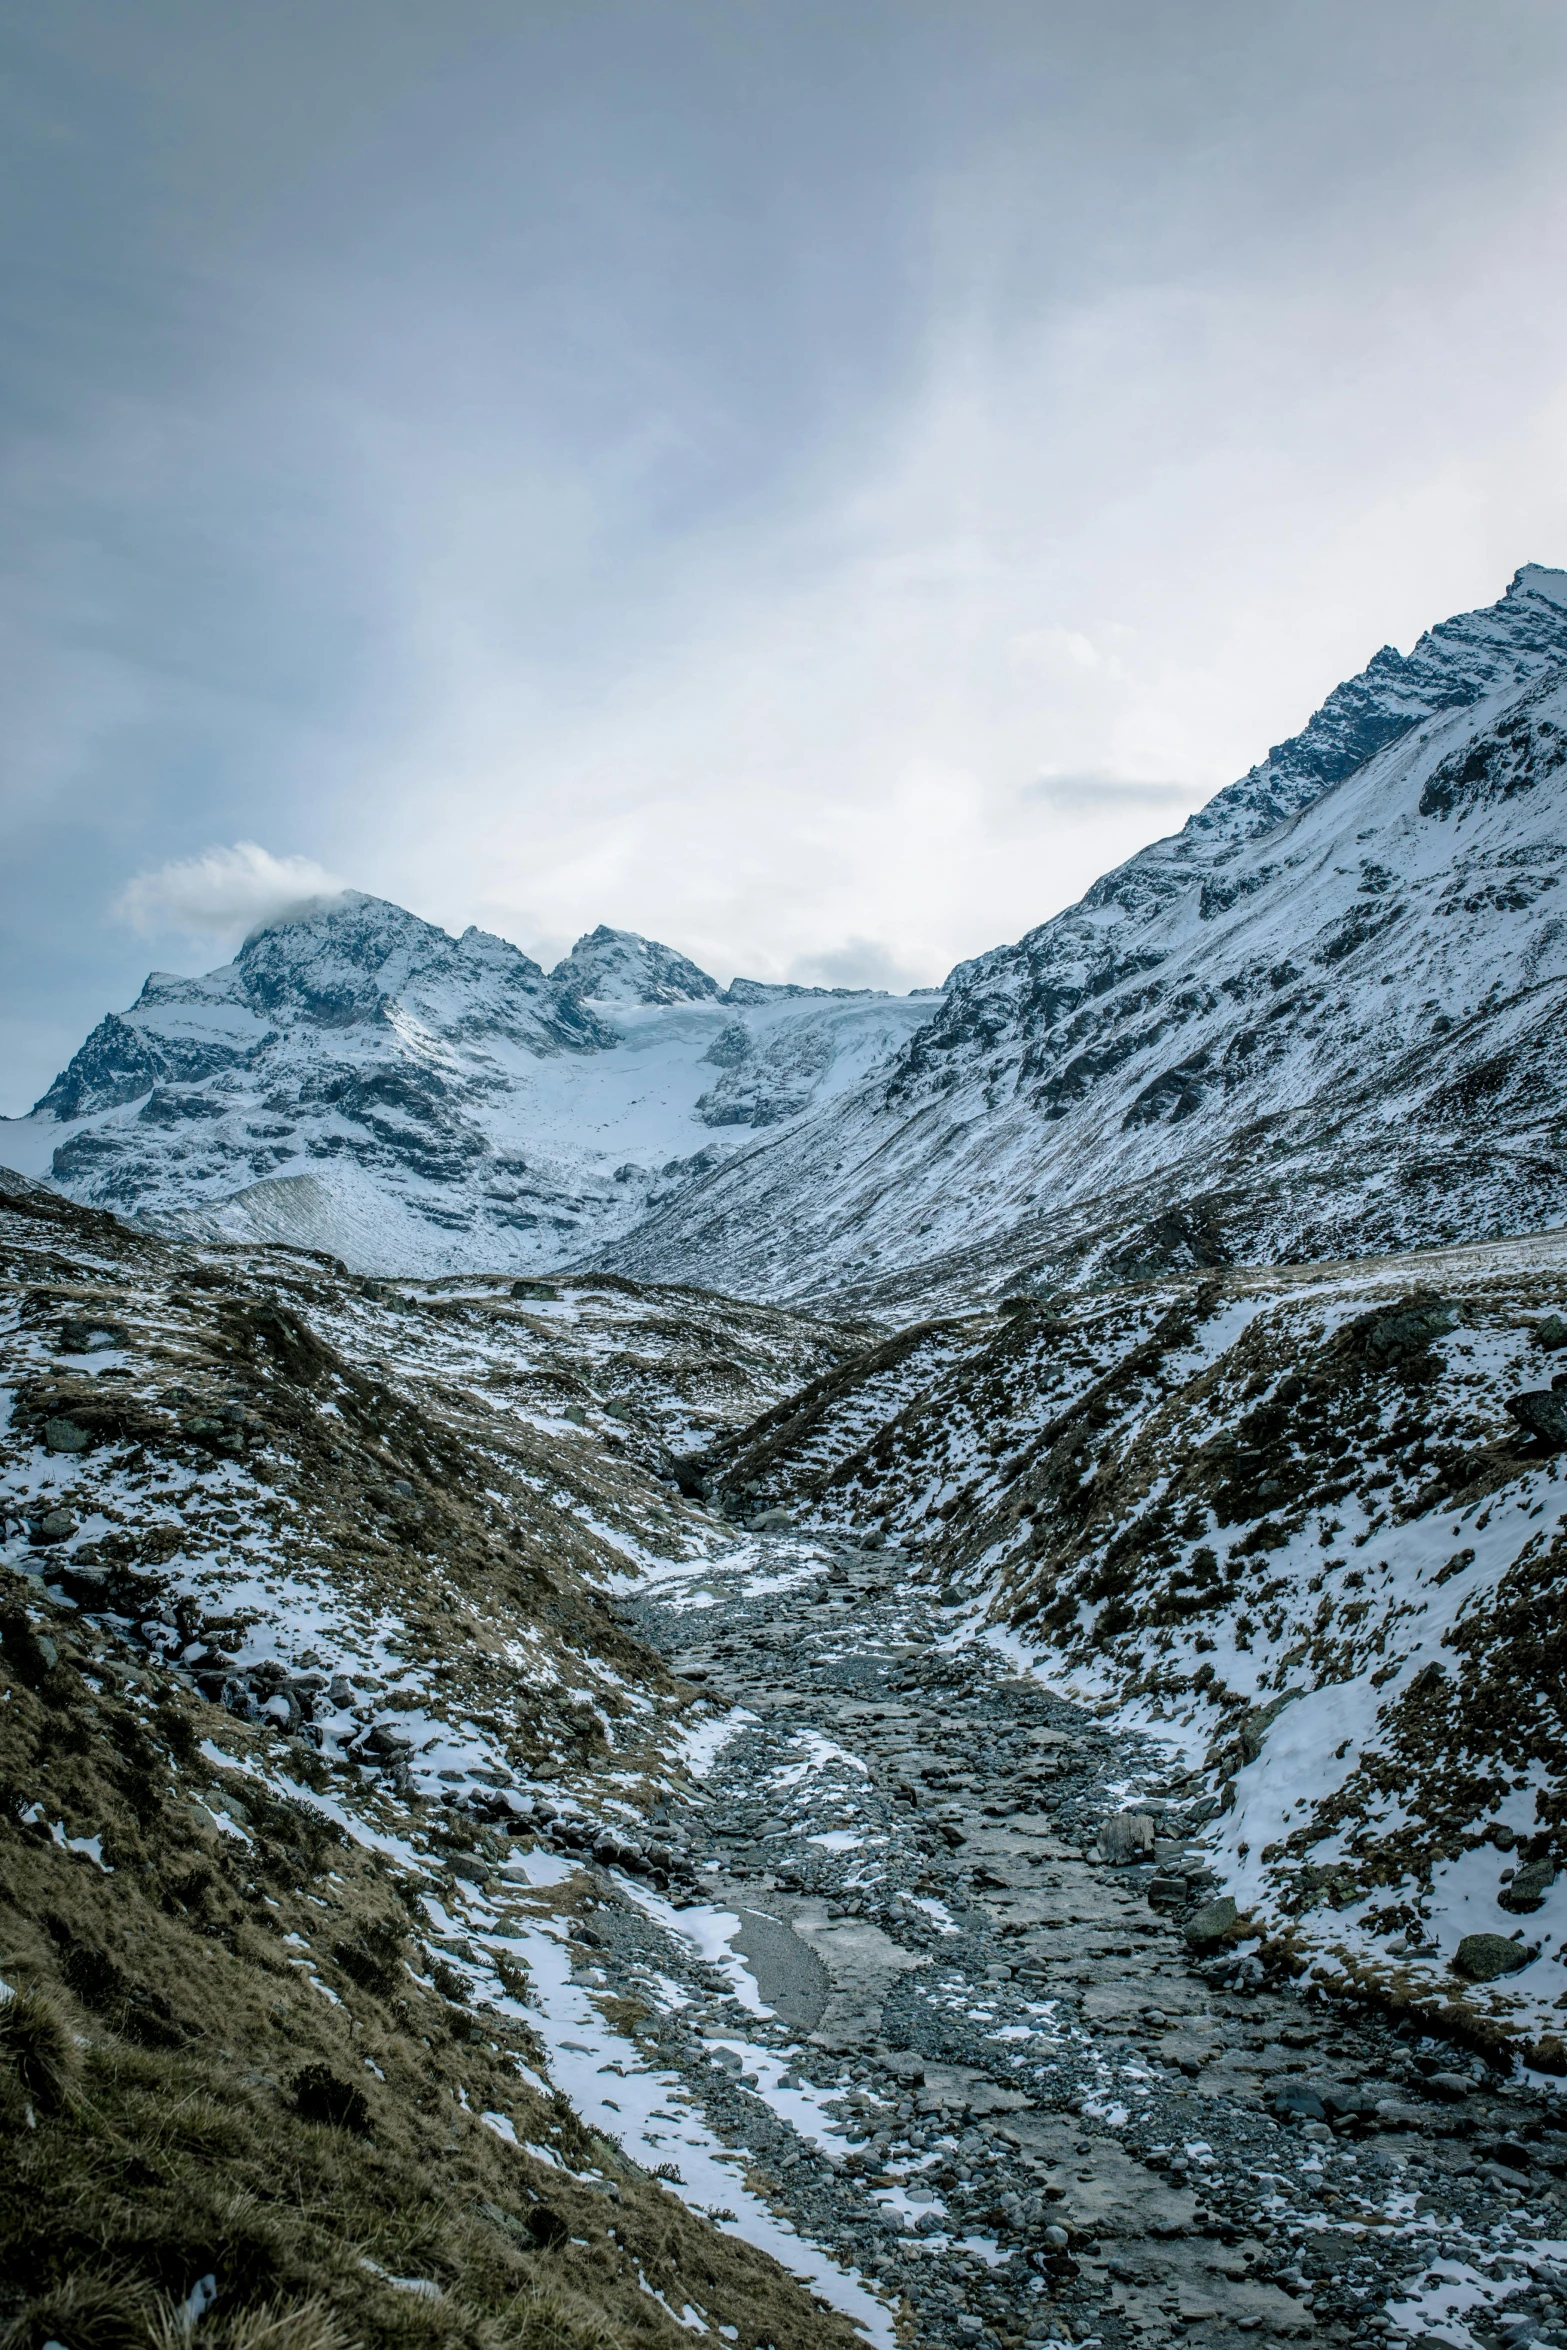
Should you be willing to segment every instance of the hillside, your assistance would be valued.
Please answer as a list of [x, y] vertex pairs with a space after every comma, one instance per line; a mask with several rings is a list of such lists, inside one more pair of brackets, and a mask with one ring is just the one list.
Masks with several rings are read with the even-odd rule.
[[[0, 1192], [0, 1478], [0, 2112], [0, 2322], [18, 2347], [185, 2340], [211, 2304], [202, 2342], [332, 2350], [348, 2342], [673, 2347], [696, 2321], [752, 2346], [847, 2342], [850, 2328], [789, 2272], [822, 2264], [748, 2194], [711, 2130], [687, 2124], [673, 2193], [639, 2130], [617, 2142], [559, 2087], [562, 2033], [602, 2030], [609, 2061], [642, 2065], [634, 2036], [654, 2005], [598, 2008], [572, 1978], [613, 1887], [555, 1854], [596, 1854], [672, 1920], [692, 1875], [658, 1830], [701, 1701], [614, 1620], [613, 1591], [638, 1572], [700, 1558], [723, 1534], [677, 1492], [668, 1449], [711, 1434], [843, 1353], [834, 1333], [769, 1311], [609, 1282], [517, 1297], [505, 1281], [381, 1290], [318, 1258], [172, 1246], [31, 1186]], [[697, 1971], [697, 1950], [643, 1919], [655, 1970]], [[856, 2316], [869, 2297], [833, 2267], [821, 2281]]]
[[935, 1305], [1191, 1267], [1329, 1258], [1537, 1229], [1567, 1216], [1562, 1117], [1567, 928], [1558, 898], [1567, 846], [1567, 574], [1527, 567], [1496, 606], [1435, 628], [1406, 661], [1388, 648], [1257, 769], [1027, 937], [958, 969], [934, 1014], [891, 1063], [776, 1138], [753, 1142], [614, 1245], [605, 1261], [654, 1278], [703, 1278], [741, 1294], [826, 1298], [903, 1319]]
[[743, 2350], [1142, 2347], [1180, 2328], [1205, 2350], [1314, 2335], [1371, 2349], [1386, 2330], [1497, 2350], [1553, 2307], [1567, 2139], [1544, 2084], [1567, 2064], [1560, 2033], [1559, 1398], [1566, 1258], [1553, 1240], [1377, 1265], [1130, 1286], [1049, 1314], [1027, 1305], [881, 1334], [607, 1275], [370, 1281], [306, 1251], [170, 1242], [13, 1180], [0, 1195], [0, 1479], [0, 2315], [11, 2350], [605, 2350], [709, 2336]]
[[[918, 1556], [917, 1579], [950, 1608], [954, 1644], [991, 1641], [1056, 1688], [1150, 1733], [1180, 1761], [1164, 1794], [1207, 1803], [1215, 1867], [1269, 1963], [1302, 1981], [1412, 2012], [1477, 2047], [1522, 2038], [1546, 2071], [1567, 2074], [1567, 1731], [1561, 1681], [1567, 1566], [1567, 1239], [1552, 1235], [1345, 1265], [1217, 1271], [932, 1325], [835, 1367], [710, 1452], [708, 1486], [740, 1518], [780, 1509], [811, 1533], [899, 1545]], [[1471, 1934], [1503, 1938], [1496, 1980], [1465, 1980], [1459, 1952]], [[1150, 1889], [1150, 1900], [1180, 1916], [1192, 1901], [1178, 1876]]]

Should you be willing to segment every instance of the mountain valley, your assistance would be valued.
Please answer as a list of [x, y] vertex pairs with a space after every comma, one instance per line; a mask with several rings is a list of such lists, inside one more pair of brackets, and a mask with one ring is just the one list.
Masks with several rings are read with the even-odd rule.
[[155, 974], [1, 1138], [0, 1425], [0, 2325], [6, 2350], [666, 2350], [695, 2334], [741, 2349], [1227, 2349], [1317, 2338], [1339, 2350], [1494, 2350], [1567, 2340], [1567, 1151], [1564, 1100], [1567, 574], [1526, 566], [1499, 603], [1379, 656], [1253, 772], [1046, 924], [914, 998], [719, 982], [656, 941], [600, 928], [548, 974], [510, 945], [353, 893], [265, 927], [204, 979]]

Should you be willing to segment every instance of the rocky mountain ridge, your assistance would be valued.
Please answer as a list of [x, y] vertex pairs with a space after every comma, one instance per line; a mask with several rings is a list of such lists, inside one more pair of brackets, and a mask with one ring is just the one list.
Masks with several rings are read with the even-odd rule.
[[387, 1272], [599, 1262], [643, 1278], [708, 1281], [734, 1294], [835, 1300], [897, 1319], [935, 1305], [1215, 1263], [1306, 1259], [1522, 1230], [1567, 1214], [1561, 1119], [1567, 932], [1557, 901], [1567, 828], [1567, 573], [1526, 565], [1496, 605], [1439, 624], [1405, 657], [1386, 647], [1263, 763], [1032, 933], [957, 968], [943, 993], [904, 998], [713, 979], [668, 947], [601, 926], [548, 974], [513, 946], [472, 929], [458, 940], [382, 901], [354, 896], [254, 936], [230, 965], [196, 980], [154, 974], [131, 1011], [105, 1019], [27, 1119], [0, 1124], [0, 1156], [76, 1196], [172, 1230], [320, 1245], [360, 1268]]
[[672, 949], [601, 926], [548, 974], [510, 943], [472, 928], [459, 939], [386, 902], [351, 892], [340, 901], [260, 930], [228, 965], [197, 979], [154, 972], [129, 1012], [104, 1019], [27, 1118], [0, 1122], [0, 1159], [80, 1200], [131, 1214], [160, 1229], [322, 1246], [364, 1271], [433, 1273], [474, 1266], [533, 1271], [592, 1253], [735, 1148], [746, 1132], [788, 1122], [886, 1057], [930, 1014], [935, 1000], [737, 980], [726, 990]]
[[778, 1137], [752, 1143], [618, 1242], [609, 1260], [632, 1272], [708, 1279], [745, 1294], [827, 1296], [897, 1317], [1014, 1288], [1031, 1292], [1194, 1265], [1312, 1259], [1536, 1228], [1567, 1215], [1567, 1135], [1562, 1126], [1567, 935], [1560, 893], [1567, 836], [1567, 574], [1526, 567], [1496, 606], [1434, 629], [1406, 661], [1386, 650], [1269, 760], [1034, 932], [955, 971], [933, 1016], [884, 1068]]

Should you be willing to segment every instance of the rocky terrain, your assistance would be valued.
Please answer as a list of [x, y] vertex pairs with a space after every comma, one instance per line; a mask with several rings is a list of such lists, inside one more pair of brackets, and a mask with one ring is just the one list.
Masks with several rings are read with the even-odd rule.
[[674, 951], [621, 930], [593, 931], [548, 975], [510, 943], [472, 928], [458, 939], [391, 904], [352, 892], [258, 931], [230, 964], [197, 979], [153, 972], [134, 1006], [101, 1022], [27, 1118], [0, 1120], [0, 1163], [169, 1233], [322, 1247], [369, 1274], [551, 1269], [596, 1253], [763, 1128], [782, 1128], [886, 1059], [933, 1011], [936, 999], [736, 980], [726, 989]]
[[539, 2005], [584, 1888], [565, 1870], [544, 1878], [544, 1923], [470, 1950], [464, 1914], [501, 1863], [536, 1905], [528, 1867], [543, 1816], [655, 1888], [677, 1867], [650, 1820], [676, 1762], [693, 1697], [608, 1612], [616, 1582], [700, 1551], [714, 1523], [682, 1500], [673, 1457], [843, 1354], [844, 1336], [795, 1317], [616, 1282], [376, 1286], [310, 1256], [174, 1247], [16, 1182], [0, 1195], [0, 1979], [0, 2087], [8, 2151], [0, 2193], [0, 2318], [17, 2344], [187, 2340], [211, 2303], [202, 2342], [270, 2342], [268, 2312], [290, 2312], [278, 2343], [673, 2341], [692, 2322], [779, 2345], [847, 2336], [750, 2229], [725, 2234], [587, 2127], [551, 2067]]
[[[685, 2078], [794, 2223], [836, 2246], [895, 2302], [901, 2336], [919, 2342], [1239, 2343], [1240, 2339], [1484, 2343], [1560, 2338], [1567, 2286], [1559, 2191], [1567, 2150], [1555, 2096], [1396, 2007], [1345, 2007], [1224, 1925], [1214, 1813], [1154, 1740], [1041, 1685], [936, 1592], [912, 1587], [900, 1551], [764, 1530], [737, 1560], [668, 1573], [630, 1616], [732, 1708], [672, 1826], [737, 1954], [720, 1982], [687, 1976], [649, 2030], [649, 2048]], [[610, 1896], [596, 1915], [591, 1957], [607, 1990], [647, 1998], [644, 1904]]]
[[[373, 1282], [304, 1252], [172, 1244], [20, 1183], [4, 1195], [5, 1533], [0, 1610], [0, 2084], [11, 2148], [0, 2196], [10, 2341], [294, 2344], [659, 2342], [985, 2344], [1438, 2340], [1460, 2350], [1563, 2337], [1567, 2243], [1556, 2209], [1556, 1754], [1550, 1739], [1554, 1450], [1537, 1450], [1564, 1268], [1546, 1240], [1430, 1261], [1114, 1292], [1058, 1316], [1027, 1304], [895, 1336], [607, 1277]], [[1231, 1563], [1215, 1600], [1196, 1524], [1224, 1514]], [[1435, 1516], [1474, 1537], [1427, 1573]]]
[[510, 947], [353, 896], [262, 932], [204, 981], [155, 976], [0, 1147], [0, 1316], [0, 2350], [600, 2350], [707, 2335], [738, 2350], [1276, 2344], [1469, 2350], [1567, 2342], [1567, 1718], [1567, 1240], [1560, 1230], [1567, 577], [1526, 569], [1498, 605], [1378, 658], [1261, 767], [1038, 933], [958, 971], [940, 1000], [718, 985], [656, 943], [601, 929], [547, 976]]
[[[1567, 1239], [1548, 1235], [1407, 1258], [1174, 1279], [930, 1325], [869, 1348], [711, 1449], [709, 1484], [741, 1518], [777, 1512], [824, 1536], [907, 1545], [921, 1579], [1060, 1688], [1167, 1742], [1184, 1764], [1183, 1788], [1215, 1812], [1215, 1858], [1252, 1941], [1293, 1978], [1420, 2015], [1473, 2046], [1521, 2044], [1533, 2064], [1567, 2075], [1567, 1900], [1561, 1650], [1566, 1563]], [[1157, 1889], [1176, 1915], [1185, 1897], [1178, 1876]]]

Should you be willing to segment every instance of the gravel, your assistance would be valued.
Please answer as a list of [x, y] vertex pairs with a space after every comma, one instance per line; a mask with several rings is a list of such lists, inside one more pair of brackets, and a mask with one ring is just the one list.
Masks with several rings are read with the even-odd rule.
[[[619, 1613], [699, 1682], [731, 1732], [705, 1775], [673, 1788], [658, 1828], [676, 1900], [728, 1912], [762, 2015], [605, 1871], [587, 1963], [650, 2011], [643, 2042], [651, 2060], [680, 2068], [776, 2210], [877, 2284], [923, 2342], [984, 2343], [1326, 2340], [1367, 2345], [1431, 2333], [1458, 2345], [1551, 2339], [1567, 2284], [1548, 2249], [1560, 2230], [1555, 2179], [1567, 2157], [1550, 2096], [1487, 2072], [1463, 2051], [1267, 1978], [1245, 1946], [1185, 1932], [1215, 1906], [1201, 1826], [1167, 1783], [1168, 1756], [1028, 1679], [922, 1590], [910, 1558], [829, 1547], [764, 1531], [729, 1568], [667, 1581]], [[1153, 1820], [1153, 1857], [1116, 1867], [1100, 1851], [1150, 1843], [1105, 1827], [1127, 1811]], [[819, 2143], [789, 2091], [812, 2098]], [[655, 1972], [693, 2004], [649, 1992]]]

